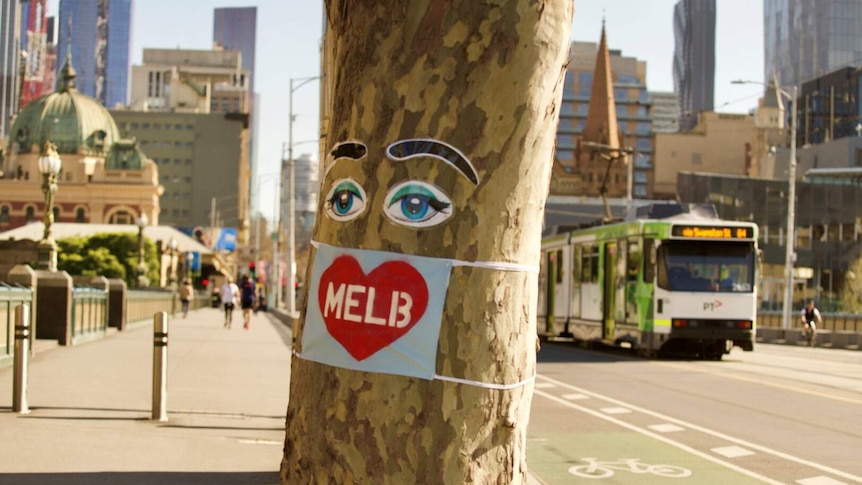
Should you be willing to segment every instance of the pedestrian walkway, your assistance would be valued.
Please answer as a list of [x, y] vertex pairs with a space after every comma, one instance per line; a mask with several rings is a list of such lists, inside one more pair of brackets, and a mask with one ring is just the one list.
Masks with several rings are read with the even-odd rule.
[[31, 412], [25, 415], [12, 412], [13, 367], [0, 369], [0, 484], [24, 485], [77, 484], [97, 485], [200, 484], [277, 484], [283, 444], [285, 411], [288, 404], [291, 330], [269, 313], [259, 312], [253, 316], [250, 330], [242, 330], [242, 312], [235, 312], [232, 330], [225, 329], [222, 310], [206, 308], [191, 312], [185, 320], [179, 314], [169, 322], [167, 402], [168, 422], [152, 421], [153, 324], [147, 321], [102, 339], [76, 347], [56, 347], [36, 354], [30, 361], [28, 402]]

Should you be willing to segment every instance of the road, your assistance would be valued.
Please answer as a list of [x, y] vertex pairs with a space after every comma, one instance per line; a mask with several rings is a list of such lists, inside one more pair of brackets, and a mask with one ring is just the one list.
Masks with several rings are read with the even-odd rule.
[[[753, 353], [736, 349], [722, 361], [648, 360], [617, 352], [585, 350], [568, 344], [544, 343], [539, 355], [538, 375], [532, 404], [527, 453], [529, 468], [541, 483], [556, 485], [598, 480], [604, 483], [695, 483], [699, 484], [792, 483], [820, 485], [862, 483], [862, 352], [759, 344]], [[594, 462], [614, 462], [600, 467]]]

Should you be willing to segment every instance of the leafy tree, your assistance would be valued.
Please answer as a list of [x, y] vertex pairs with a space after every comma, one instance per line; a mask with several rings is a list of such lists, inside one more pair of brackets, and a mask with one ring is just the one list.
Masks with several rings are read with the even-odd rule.
[[[536, 308], [541, 225], [549, 185], [573, 11], [572, 0], [516, 0], [496, 2], [417, 0], [326, 0], [327, 28], [324, 53], [331, 111], [326, 132], [326, 162], [313, 238], [321, 244], [310, 255], [306, 301], [296, 328], [297, 344], [292, 365], [281, 483], [296, 483], [523, 484], [526, 480], [526, 432], [536, 365]], [[401, 354], [390, 345], [428, 314], [417, 342], [400, 342], [409, 350]], [[422, 371], [406, 375], [402, 368], [421, 361]], [[430, 294], [435, 298], [435, 311], [425, 313]], [[442, 271], [448, 260], [468, 264]], [[441, 274], [447, 278], [448, 289], [441, 292]], [[429, 277], [416, 269], [427, 264]]]
[[[58, 240], [58, 269], [67, 272], [72, 275], [81, 275], [104, 276], [108, 278], [119, 278], [125, 280], [128, 285], [132, 286], [136, 285], [138, 258], [138, 244], [137, 235], [129, 233], [100, 233], [89, 237], [83, 236], [75, 236]], [[147, 275], [150, 281], [158, 281], [159, 273], [159, 263], [156, 245], [150, 240], [144, 237], [144, 259], [148, 269]]]

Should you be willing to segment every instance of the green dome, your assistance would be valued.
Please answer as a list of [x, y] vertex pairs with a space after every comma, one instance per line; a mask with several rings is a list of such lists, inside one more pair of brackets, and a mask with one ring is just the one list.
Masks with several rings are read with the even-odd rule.
[[12, 126], [9, 138], [10, 144], [18, 143], [19, 153], [33, 152], [35, 144], [37, 150], [48, 141], [56, 144], [58, 153], [74, 154], [83, 149], [84, 153], [101, 156], [105, 156], [113, 145], [120, 137], [116, 123], [106, 108], [96, 100], [77, 91], [75, 81], [76, 74], [67, 55], [66, 63], [60, 74], [55, 92], [41, 97], [27, 105], [16, 118]]

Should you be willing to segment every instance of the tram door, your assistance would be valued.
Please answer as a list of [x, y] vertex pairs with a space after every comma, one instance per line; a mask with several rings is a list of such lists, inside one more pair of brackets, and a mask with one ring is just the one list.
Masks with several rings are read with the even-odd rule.
[[613, 340], [615, 327], [616, 287], [615, 283], [617, 279], [616, 271], [618, 254], [617, 242], [613, 241], [608, 241], [604, 246], [604, 257], [603, 272], [604, 278], [602, 283], [603, 303], [602, 308], [603, 312], [602, 337], [603, 340]]

